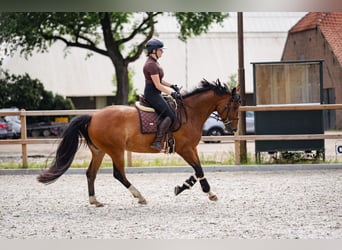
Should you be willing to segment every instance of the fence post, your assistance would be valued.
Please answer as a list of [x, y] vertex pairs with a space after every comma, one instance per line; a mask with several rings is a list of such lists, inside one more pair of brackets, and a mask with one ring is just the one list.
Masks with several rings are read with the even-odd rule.
[[235, 152], [234, 156], [235, 160], [235, 165], [239, 165], [241, 164], [240, 157], [240, 140], [234, 140], [234, 144], [235, 148], [234, 152]]
[[132, 152], [130, 151], [126, 151], [127, 165], [127, 167], [132, 167]]
[[[21, 109], [20, 111], [21, 129], [21, 138], [24, 142], [27, 138], [26, 119], [26, 111], [25, 109]], [[27, 168], [28, 167], [27, 156], [27, 144], [23, 142], [22, 145], [22, 162], [23, 168]]]

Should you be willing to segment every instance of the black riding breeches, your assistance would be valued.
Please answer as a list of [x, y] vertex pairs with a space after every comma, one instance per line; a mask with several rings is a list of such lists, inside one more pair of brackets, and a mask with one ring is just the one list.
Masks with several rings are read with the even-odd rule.
[[176, 117], [175, 116], [174, 112], [172, 111], [167, 103], [164, 99], [159, 91], [155, 88], [153, 84], [146, 84], [145, 90], [144, 93], [144, 97], [162, 118], [168, 117], [172, 120], [172, 124], [174, 122]]

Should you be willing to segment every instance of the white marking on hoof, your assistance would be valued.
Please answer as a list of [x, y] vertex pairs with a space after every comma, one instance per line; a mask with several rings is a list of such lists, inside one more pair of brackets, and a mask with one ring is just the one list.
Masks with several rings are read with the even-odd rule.
[[132, 185], [127, 189], [132, 193], [133, 197], [134, 197], [138, 199], [138, 203], [141, 204], [146, 205], [144, 204], [148, 204], [147, 203], [145, 199], [137, 189]]
[[208, 194], [209, 200], [213, 201], [217, 201], [218, 199], [218, 198], [213, 192], [209, 191]]
[[97, 200], [95, 196], [89, 196], [89, 201], [91, 205], [95, 205], [97, 207], [103, 207], [104, 205], [104, 204], [98, 201]]

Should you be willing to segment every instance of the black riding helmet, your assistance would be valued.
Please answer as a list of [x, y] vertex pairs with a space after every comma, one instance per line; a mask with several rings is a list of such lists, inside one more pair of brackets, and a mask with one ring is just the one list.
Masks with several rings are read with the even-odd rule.
[[164, 45], [160, 40], [156, 39], [153, 39], [149, 40], [146, 44], [147, 53], [150, 54], [151, 54], [154, 49], [161, 49], [161, 48], [165, 49]]

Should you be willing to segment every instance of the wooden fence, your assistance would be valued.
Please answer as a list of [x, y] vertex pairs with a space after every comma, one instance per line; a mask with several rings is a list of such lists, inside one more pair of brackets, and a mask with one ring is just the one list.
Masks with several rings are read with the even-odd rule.
[[[47, 138], [27, 138], [26, 116], [68, 116], [90, 114], [97, 110], [63, 110], [41, 111], [27, 111], [25, 110], [0, 112], [0, 116], [12, 115], [13, 116], [20, 116], [21, 124], [21, 139], [12, 139], [0, 140], [0, 144], [21, 144], [22, 148], [22, 163], [23, 167], [27, 167], [28, 162], [27, 159], [27, 144], [52, 144], [61, 139]], [[241, 135], [237, 133], [233, 136], [202, 136], [202, 140], [209, 141], [215, 141], [219, 140], [225, 142], [230, 141], [234, 141], [235, 145], [235, 164], [240, 165], [240, 158], [239, 145], [240, 141], [272, 140], [302, 140], [325, 139], [342, 139], [342, 131], [341, 134], [327, 134], [285, 135]], [[342, 110], [342, 104], [322, 104], [324, 105], [316, 104], [304, 104], [300, 105], [270, 105], [244, 106], [240, 107], [240, 111], [280, 111], [303, 110]], [[127, 165], [132, 166], [132, 156], [130, 152], [127, 152]]]

